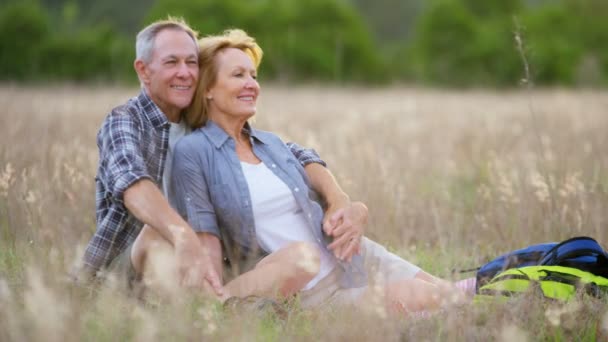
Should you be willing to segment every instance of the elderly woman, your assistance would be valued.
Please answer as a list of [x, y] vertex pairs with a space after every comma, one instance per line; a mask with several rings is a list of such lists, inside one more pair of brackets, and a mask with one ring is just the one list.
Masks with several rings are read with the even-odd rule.
[[[249, 295], [277, 296], [283, 298], [299, 293], [302, 307], [314, 307], [326, 303], [359, 303], [373, 294], [379, 294], [390, 307], [413, 311], [436, 308], [454, 289], [450, 283], [437, 279], [358, 233], [344, 234], [333, 242], [323, 228], [323, 209], [308, 181], [303, 168], [276, 135], [253, 128], [248, 121], [256, 114], [256, 102], [260, 93], [257, 72], [263, 52], [253, 39], [241, 30], [228, 30], [223, 35], [204, 37], [199, 42], [199, 65], [201, 74], [193, 105], [187, 116], [188, 124], [199, 128], [178, 142], [173, 162], [174, 205], [196, 231], [205, 233], [217, 273], [222, 274], [222, 252], [232, 264], [236, 277], [225, 285], [225, 290], [232, 296], [243, 297]], [[364, 204], [354, 203], [355, 210], [366, 211]], [[326, 224], [326, 230], [331, 230], [332, 224]]]

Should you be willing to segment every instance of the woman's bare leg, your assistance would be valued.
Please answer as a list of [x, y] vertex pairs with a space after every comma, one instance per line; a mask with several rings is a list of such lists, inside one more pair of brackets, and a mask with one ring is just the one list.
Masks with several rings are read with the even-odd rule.
[[244, 297], [251, 295], [256, 295], [274, 298], [286, 298], [296, 293], [300, 290], [311, 280], [316, 276], [320, 268], [320, 252], [316, 246], [312, 244], [304, 242], [295, 242], [269, 255], [260, 261], [253, 270], [240, 275], [224, 286], [231, 296]]
[[451, 304], [462, 303], [465, 299], [464, 293], [450, 282], [433, 276], [423, 271], [419, 271], [413, 279], [405, 279], [392, 282], [386, 285], [384, 289], [384, 302], [387, 308], [390, 312], [404, 314], [423, 311], [428, 312], [435, 311], [447, 305]]
[[[320, 252], [315, 245], [304, 242], [295, 242], [269, 255], [260, 261], [254, 269], [237, 277], [225, 285], [226, 294], [225, 299], [230, 296], [243, 297], [251, 295], [267, 296], [273, 298], [280, 297], [284, 298], [293, 295], [303, 288], [319, 272], [320, 264]], [[160, 290], [164, 292], [174, 292], [179, 287], [172, 247], [163, 237], [150, 227], [144, 226], [134, 243], [131, 253], [131, 261], [137, 273], [142, 275], [144, 284], [154, 290]]]

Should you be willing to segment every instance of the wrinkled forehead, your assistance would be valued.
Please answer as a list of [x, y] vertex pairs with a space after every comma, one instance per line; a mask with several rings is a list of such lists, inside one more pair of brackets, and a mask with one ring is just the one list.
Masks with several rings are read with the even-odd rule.
[[198, 58], [198, 47], [195, 39], [186, 32], [176, 28], [168, 28], [159, 32], [154, 39], [153, 49], [152, 53], [155, 58], [165, 58], [171, 56], [184, 58], [193, 57]]

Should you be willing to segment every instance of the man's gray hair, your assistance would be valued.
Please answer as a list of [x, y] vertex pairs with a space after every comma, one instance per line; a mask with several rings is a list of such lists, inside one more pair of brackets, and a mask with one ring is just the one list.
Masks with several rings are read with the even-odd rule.
[[186, 32], [193, 40], [196, 45], [198, 33], [195, 31], [181, 18], [168, 17], [167, 19], [154, 22], [143, 29], [137, 34], [136, 41], [136, 59], [141, 60], [146, 63], [151, 62], [156, 36], [162, 31], [168, 29], [182, 31]]

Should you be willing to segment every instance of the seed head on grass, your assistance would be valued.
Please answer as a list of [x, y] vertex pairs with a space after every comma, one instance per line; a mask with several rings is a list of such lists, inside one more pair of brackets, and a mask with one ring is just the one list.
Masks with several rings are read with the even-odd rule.
[[535, 196], [539, 202], [543, 203], [547, 202], [550, 198], [549, 186], [546, 181], [544, 177], [537, 171], [533, 171], [530, 176], [529, 181], [530, 185], [533, 187]]
[[10, 162], [8, 163], [7, 163], [4, 169], [0, 174], [0, 195], [6, 197], [8, 194], [8, 192], [11, 187], [15, 181], [13, 177], [15, 171]]

